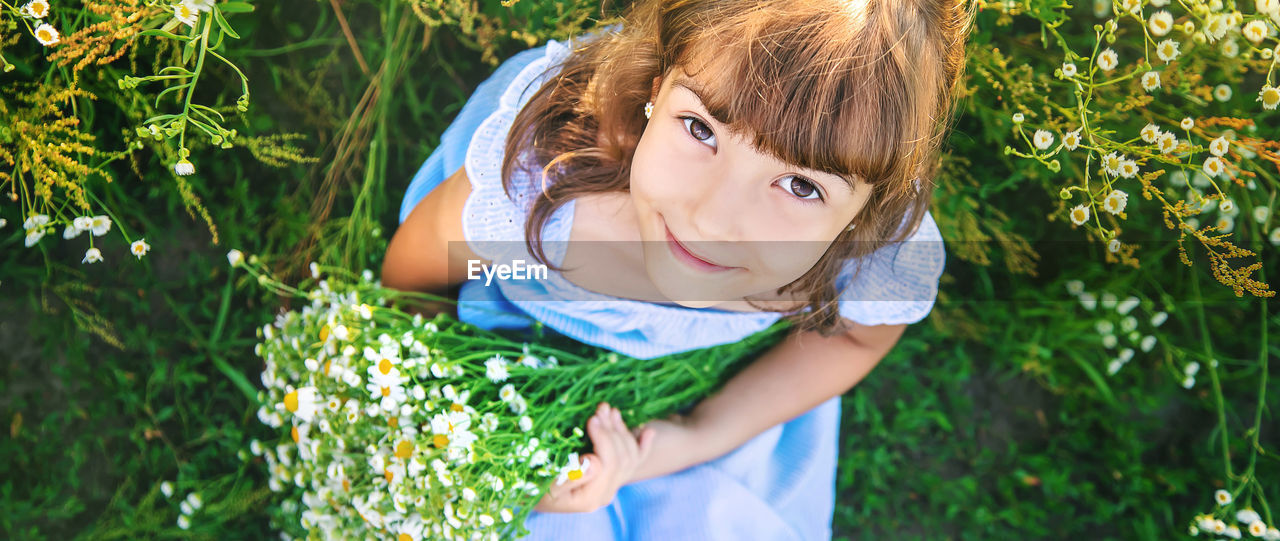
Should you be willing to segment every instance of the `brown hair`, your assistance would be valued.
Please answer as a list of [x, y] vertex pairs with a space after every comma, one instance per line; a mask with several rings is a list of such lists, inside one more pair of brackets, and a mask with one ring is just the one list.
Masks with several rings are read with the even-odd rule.
[[[668, 75], [673, 68], [714, 64], [727, 82], [708, 87], [705, 107], [738, 134], [750, 134], [757, 149], [797, 166], [859, 177], [872, 185], [872, 195], [853, 222], [854, 231], [843, 231], [811, 270], [777, 292], [805, 295], [808, 309], [787, 313], [800, 328], [829, 334], [842, 327], [834, 282], [845, 261], [858, 260], [882, 247], [907, 239], [918, 227], [931, 201], [940, 146], [952, 120], [953, 92], [964, 66], [964, 48], [974, 11], [953, 0], [640, 0], [623, 15], [624, 24], [576, 47], [562, 65], [560, 75], [547, 81], [517, 114], [506, 143], [501, 177], [507, 190], [516, 167], [528, 168], [520, 149], [531, 149], [533, 163], [541, 167], [543, 191], [531, 207], [524, 232], [531, 255], [551, 268], [538, 234], [556, 209], [576, 197], [590, 193], [629, 191], [631, 159], [646, 122], [642, 111], [657, 77]], [[715, 59], [704, 64], [695, 64], [696, 59]]]

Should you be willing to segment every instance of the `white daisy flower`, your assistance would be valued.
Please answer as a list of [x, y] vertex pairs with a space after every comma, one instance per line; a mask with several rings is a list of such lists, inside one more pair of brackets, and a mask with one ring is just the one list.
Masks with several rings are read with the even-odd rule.
[[1063, 77], [1068, 78], [1074, 77], [1078, 72], [1077, 68], [1073, 63], [1069, 62], [1064, 62], [1061, 69]]
[[94, 236], [102, 236], [107, 234], [112, 224], [112, 222], [108, 216], [103, 215], [100, 215], [92, 217], [90, 230]]
[[1140, 14], [1142, 4], [1141, 0], [1123, 0], [1121, 6], [1124, 11], [1128, 13], [1136, 15]]
[[190, 520], [186, 514], [179, 516], [177, 520], [177, 525], [180, 529], [186, 530], [190, 528]]
[[1151, 15], [1148, 21], [1148, 27], [1151, 33], [1155, 36], [1160, 37], [1169, 33], [1173, 28], [1174, 21], [1172, 16], [1168, 11], [1162, 10]]
[[1218, 84], [1213, 91], [1213, 95], [1215, 99], [1221, 102], [1225, 102], [1230, 100], [1233, 94], [1232, 88], [1226, 84]]
[[1161, 134], [1157, 141], [1157, 145], [1161, 153], [1166, 155], [1171, 153], [1178, 147], [1178, 138], [1172, 133], [1165, 133]]
[[52, 25], [45, 23], [38, 26], [34, 31], [34, 35], [38, 41], [44, 46], [49, 46], [54, 45], [60, 42], [60, 37], [58, 32]]
[[508, 383], [501, 388], [499, 392], [499, 396], [503, 402], [509, 403], [513, 400], [518, 396], [516, 391], [513, 385]]
[[500, 356], [496, 355], [485, 362], [486, 370], [486, 377], [494, 383], [498, 383], [507, 379], [509, 375], [507, 365], [507, 361]]
[[1161, 311], [1152, 316], [1150, 323], [1153, 327], [1158, 327], [1168, 320], [1168, 316], [1167, 312]]
[[93, 226], [93, 218], [89, 216], [81, 216], [73, 219], [73, 224], [76, 229], [80, 231], [86, 231], [90, 230]]
[[189, 3], [199, 12], [206, 12], [211, 10], [216, 1], [217, 0], [185, 0]]
[[1118, 340], [1115, 335], [1107, 335], [1103, 337], [1102, 342], [1105, 347], [1109, 349], [1116, 347]]
[[49, 3], [45, 0], [33, 0], [23, 6], [20, 11], [22, 16], [38, 19], [42, 19], [49, 14]]
[[66, 240], [70, 240], [75, 238], [79, 235], [81, 231], [74, 227], [74, 225], [69, 225], [65, 227], [63, 234], [63, 238]]
[[1232, 497], [1230, 493], [1226, 490], [1218, 489], [1214, 494], [1215, 501], [1221, 506], [1229, 505], [1232, 501]]
[[1105, 309], [1114, 309], [1118, 303], [1118, 299], [1113, 293], [1107, 292], [1103, 292], [1101, 298], [1101, 306]]
[[1220, 212], [1234, 217], [1239, 213], [1232, 199], [1222, 199], [1219, 203], [1218, 207]]
[[1038, 149], [1043, 150], [1048, 149], [1052, 144], [1054, 140], [1054, 136], [1049, 131], [1041, 129], [1037, 129], [1033, 136], [1033, 143]]
[[1158, 139], [1162, 132], [1156, 124], [1152, 123], [1148, 123], [1140, 132], [1141, 138], [1148, 143], [1153, 143]]
[[184, 24], [194, 27], [198, 19], [198, 13], [193, 5], [187, 0], [172, 6], [174, 17]]
[[198, 493], [194, 492], [189, 493], [185, 500], [193, 509], [197, 510], [201, 508], [203, 503], [201, 498]]
[[1107, 372], [1109, 376], [1114, 376], [1125, 363], [1117, 359], [1112, 359], [1108, 364]]
[[1222, 53], [1225, 57], [1232, 58], [1236, 57], [1239, 53], [1239, 47], [1234, 39], [1225, 40], [1221, 48]]
[[[1257, 512], [1250, 508], [1246, 508], [1237, 511], [1236, 516], [1237, 521], [1243, 524], [1250, 525], [1261, 520], [1260, 516]], [[1254, 534], [1258, 536], [1262, 534]]]
[[1225, 137], [1219, 136], [1209, 143], [1209, 149], [1212, 154], [1219, 157], [1225, 156], [1229, 149], [1229, 142]]
[[1137, 175], [1139, 171], [1136, 161], [1127, 159], [1121, 161], [1119, 171], [1120, 176], [1126, 178], [1131, 178]]
[[402, 385], [387, 381], [377, 382], [372, 381], [365, 386], [370, 395], [370, 399], [379, 401], [378, 405], [383, 411], [390, 412], [394, 412], [399, 405], [407, 399], [407, 394]]
[[169, 481], [165, 481], [161, 483], [160, 488], [161, 492], [165, 495], [166, 498], [172, 497], [174, 488], [172, 483]]
[[1256, 45], [1260, 44], [1267, 36], [1268, 32], [1266, 23], [1262, 20], [1254, 20], [1245, 24], [1241, 30], [1241, 34], [1248, 40]]
[[1203, 163], [1202, 169], [1205, 174], [1210, 177], [1216, 177], [1225, 171], [1225, 165], [1221, 158], [1214, 156], [1210, 156]]
[[1012, 122], [1015, 124], [1021, 124], [1024, 120], [1024, 115], [1021, 113], [1014, 113], [1012, 116]]
[[1088, 219], [1091, 211], [1087, 205], [1081, 204], [1071, 209], [1070, 214], [1070, 218], [1075, 225], [1083, 225]]
[[227, 254], [227, 258], [230, 266], [235, 267], [240, 265], [244, 262], [244, 258], [243, 254], [240, 250], [236, 249], [231, 249]]
[[464, 412], [449, 411], [436, 414], [432, 417], [430, 422], [433, 435], [432, 442], [437, 448], [452, 447], [467, 448], [479, 437], [469, 431], [471, 420], [470, 416]]
[[1067, 150], [1072, 151], [1077, 148], [1081, 140], [1080, 130], [1079, 129], [1066, 133], [1063, 137], [1063, 143]]
[[1223, 38], [1231, 27], [1230, 19], [1226, 14], [1218, 13], [1213, 13], [1208, 16], [1204, 31], [1207, 41], [1211, 42], [1219, 40]]
[[1137, 297], [1131, 296], [1117, 304], [1116, 310], [1119, 315], [1126, 315], [1140, 304], [1140, 301]]
[[1195, 381], [1194, 377], [1190, 376], [1186, 376], [1183, 380], [1181, 385], [1186, 389], [1191, 389], [1194, 385]]
[[1121, 162], [1125, 158], [1114, 151], [1104, 156], [1101, 161], [1104, 171], [1111, 176], [1118, 176]]
[[1094, 310], [1097, 306], [1097, 300], [1095, 296], [1091, 293], [1086, 292], [1080, 294], [1079, 299], [1083, 307], [1089, 310]]
[[518, 422], [519, 428], [524, 432], [529, 432], [532, 428], [532, 421], [530, 417], [526, 416], [521, 416]]
[[1194, 120], [1190, 117], [1184, 117], [1180, 123], [1180, 127], [1184, 130], [1190, 130], [1194, 128]]
[[1103, 202], [1103, 209], [1113, 214], [1120, 214], [1126, 206], [1128, 194], [1121, 190], [1114, 190], [1107, 195]]
[[283, 403], [285, 409], [307, 423], [312, 423], [317, 409], [317, 389], [314, 387], [304, 387], [290, 391], [284, 396]]
[[1099, 54], [1097, 61], [1098, 66], [1104, 71], [1108, 72], [1114, 70], [1118, 65], [1118, 55], [1113, 49], [1108, 48]]
[[1251, 535], [1255, 537], [1263, 537], [1266, 533], [1267, 528], [1266, 524], [1259, 519], [1256, 521], [1248, 524], [1248, 530]]
[[1223, 535], [1229, 537], [1233, 539], [1241, 539], [1241, 531], [1237, 525], [1229, 525]]
[[130, 250], [132, 254], [139, 259], [150, 251], [150, 245], [144, 241], [146, 239], [140, 239], [133, 242], [130, 246]]
[[1262, 224], [1266, 223], [1266, 222], [1270, 216], [1270, 207], [1263, 207], [1255, 207], [1252, 214], [1253, 218], [1257, 223]]
[[1145, 353], [1149, 352], [1153, 349], [1157, 342], [1157, 338], [1152, 335], [1147, 335], [1143, 337], [1140, 343], [1140, 349]]
[[1217, 228], [1218, 232], [1223, 234], [1231, 232], [1234, 228], [1234, 218], [1227, 215], [1220, 215], [1215, 222], [1215, 227]]
[[89, 248], [85, 253], [82, 263], [90, 264], [102, 261], [103, 259], [101, 252], [96, 248]]
[[1066, 283], [1066, 288], [1068, 292], [1072, 295], [1077, 296], [1084, 292], [1084, 283], [1080, 280], [1071, 280]]
[[1187, 376], [1194, 376], [1197, 374], [1200, 367], [1199, 363], [1195, 361], [1191, 361], [1189, 364], [1184, 367], [1184, 374]]
[[1268, 85], [1264, 85], [1262, 89], [1259, 93], [1259, 97], [1256, 101], [1261, 101], [1265, 109], [1270, 110], [1274, 110], [1280, 102], [1280, 88], [1275, 87]]
[[1160, 75], [1158, 72], [1152, 71], [1148, 71], [1141, 76], [1141, 84], [1145, 91], [1150, 92], [1154, 91], [1162, 86]]
[[1121, 246], [1121, 242], [1117, 239], [1113, 239], [1108, 242], [1108, 249], [1110, 253], [1117, 253]]
[[590, 464], [589, 459], [583, 458], [579, 463], [579, 456], [577, 452], [569, 454], [568, 463], [561, 469], [556, 481], [557, 486], [562, 485], [567, 481], [574, 481], [581, 478], [589, 469]]
[[1264, 536], [1265, 541], [1280, 541], [1280, 529], [1273, 527], [1268, 527]]

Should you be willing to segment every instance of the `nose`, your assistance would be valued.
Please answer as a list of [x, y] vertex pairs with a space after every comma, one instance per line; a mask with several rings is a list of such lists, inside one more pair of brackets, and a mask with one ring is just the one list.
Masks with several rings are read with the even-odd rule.
[[698, 241], [740, 241], [745, 223], [753, 213], [749, 202], [751, 198], [746, 173], [728, 167], [710, 171], [698, 181], [701, 189], [689, 190], [692, 199], [688, 206], [689, 214], [687, 221]]

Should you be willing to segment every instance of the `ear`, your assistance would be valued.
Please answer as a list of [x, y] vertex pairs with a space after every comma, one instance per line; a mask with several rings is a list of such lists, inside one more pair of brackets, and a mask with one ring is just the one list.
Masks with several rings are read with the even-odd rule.
[[661, 87], [662, 79], [662, 75], [654, 77], [651, 92], [650, 101], [656, 101], [659, 91]]

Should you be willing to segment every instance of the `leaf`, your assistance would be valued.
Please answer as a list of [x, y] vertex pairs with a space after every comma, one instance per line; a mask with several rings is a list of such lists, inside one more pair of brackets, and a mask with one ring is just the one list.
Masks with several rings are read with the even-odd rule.
[[196, 45], [196, 40], [189, 40], [183, 49], [182, 58], [182, 62], [184, 65], [189, 63], [194, 54]]
[[1115, 399], [1104, 378], [1091, 366], [1087, 362], [1075, 355], [1070, 355], [1071, 359], [1077, 364], [1094, 383], [1108, 403], [1114, 406], [1116, 403]]
[[212, 11], [215, 21], [224, 33], [236, 39], [240, 39], [240, 37], [230, 26], [222, 15], [219, 9], [215, 7]]
[[140, 36], [155, 36], [164, 37], [175, 40], [185, 42], [189, 41], [190, 37], [180, 36], [162, 29], [149, 29], [139, 33]]
[[254, 11], [254, 5], [241, 1], [232, 1], [216, 5], [214, 10], [215, 12], [219, 11], [227, 13], [242, 13]]

